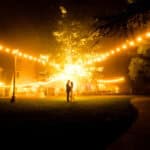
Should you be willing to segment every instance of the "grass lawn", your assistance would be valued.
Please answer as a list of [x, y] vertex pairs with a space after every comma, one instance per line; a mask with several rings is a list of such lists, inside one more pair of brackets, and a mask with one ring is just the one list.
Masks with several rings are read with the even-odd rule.
[[16, 99], [15, 103], [11, 104], [8, 99], [0, 99], [0, 108], [1, 136], [11, 137], [14, 134], [19, 137], [29, 137], [47, 139], [47, 137], [52, 145], [54, 141], [64, 142], [67, 141], [75, 143], [76, 147], [79, 144], [92, 146], [93, 145], [97, 145], [101, 148], [104, 148], [116, 139], [128, 129], [136, 119], [137, 115], [137, 112], [130, 102], [131, 97], [127, 96], [83, 96], [81, 97], [76, 97], [74, 102], [70, 103], [66, 103], [65, 97], [51, 97], [43, 99], [32, 98], [24, 99]]

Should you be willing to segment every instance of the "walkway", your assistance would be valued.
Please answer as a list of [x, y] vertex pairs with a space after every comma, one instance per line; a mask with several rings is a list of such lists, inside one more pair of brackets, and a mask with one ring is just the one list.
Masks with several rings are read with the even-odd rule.
[[132, 99], [132, 104], [137, 108], [138, 112], [138, 117], [136, 121], [128, 131], [128, 132], [123, 135], [120, 139], [112, 144], [108, 149], [109, 150], [143, 150], [141, 149], [146, 150], [150, 149], [150, 97], [136, 97]]

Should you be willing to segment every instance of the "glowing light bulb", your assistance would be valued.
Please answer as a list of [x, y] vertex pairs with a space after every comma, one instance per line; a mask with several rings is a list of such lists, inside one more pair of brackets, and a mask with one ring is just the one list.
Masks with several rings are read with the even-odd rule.
[[146, 38], [147, 36], [149, 39], [150, 35], [150, 32], [147, 32], [146, 34]]
[[115, 53], [113, 49], [111, 52], [111, 54], [114, 54]]
[[12, 54], [16, 55], [20, 52], [19, 51], [18, 49], [14, 49], [12, 52]]
[[4, 49], [3, 48], [2, 44], [1, 46], [0, 44], [0, 50]]
[[109, 51], [108, 53], [107, 51], [106, 56], [109, 57], [110, 55]]
[[139, 36], [137, 39], [138, 42], [141, 42], [142, 41], [142, 37]]
[[121, 46], [123, 47], [121, 48], [126, 49], [127, 47], [127, 45], [125, 44]]
[[119, 52], [120, 50], [120, 48], [116, 48], [116, 51]]
[[18, 56], [22, 57], [23, 54], [20, 52], [19, 51]]
[[26, 58], [29, 56], [27, 54], [23, 54], [23, 57]]
[[129, 44], [130, 46], [134, 46], [135, 45], [134, 41], [130, 41]]
[[33, 60], [33, 57], [32, 56], [28, 56], [29, 61], [30, 60]]
[[8, 53], [11, 51], [9, 50], [11, 49], [7, 48], [4, 50]]

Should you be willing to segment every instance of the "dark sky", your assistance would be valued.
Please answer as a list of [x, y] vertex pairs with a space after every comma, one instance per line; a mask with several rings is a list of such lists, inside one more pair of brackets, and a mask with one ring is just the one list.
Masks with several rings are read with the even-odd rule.
[[53, 46], [54, 40], [51, 35], [52, 32], [56, 25], [57, 21], [60, 17], [59, 6], [62, 5], [67, 8], [69, 14], [76, 18], [80, 19], [84, 17], [96, 17], [112, 15], [118, 13], [127, 7], [127, 0], [14, 0], [8, 1], [10, 0], [1, 1], [0, 8], [0, 42], [9, 46], [22, 49], [25, 51], [33, 52], [37, 51], [44, 52], [52, 51], [55, 47]]

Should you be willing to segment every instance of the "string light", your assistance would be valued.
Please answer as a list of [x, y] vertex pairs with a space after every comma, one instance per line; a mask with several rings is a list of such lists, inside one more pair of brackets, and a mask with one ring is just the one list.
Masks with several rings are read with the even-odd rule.
[[1, 46], [0, 44], [0, 50], [4, 49], [3, 48], [2, 44]]
[[123, 77], [121, 77], [119, 78], [106, 80], [102, 79], [104, 80], [98, 80], [99, 83], [113, 83], [124, 82], [125, 80], [125, 78]]
[[11, 49], [7, 48], [4, 50], [8, 53], [11, 51], [9, 50]]
[[[141, 35], [135, 38], [130, 41], [127, 41], [123, 43], [116, 48], [104, 53], [99, 55], [93, 54], [92, 55], [87, 57], [88, 59], [87, 63], [83, 64], [85, 65], [90, 64], [97, 62], [100, 62], [105, 60], [110, 56], [116, 54], [119, 52], [123, 51], [129, 47], [132, 46], [130, 47], [134, 46], [139, 43], [143, 43], [141, 42], [144, 41], [144, 37], [146, 38], [150, 38], [150, 32], [146, 32], [148, 33], [144, 33], [144, 35]], [[23, 58], [40, 63], [41, 64], [45, 65], [47, 62], [48, 61], [46, 57], [34, 57], [28, 54], [20, 52], [19, 49], [10, 50], [9, 48], [4, 48], [1, 44], [0, 47], [0, 51], [3, 51], [11, 54], [16, 55], [19, 57]], [[105, 80], [98, 80], [98, 82], [103, 83], [120, 83], [125, 81], [125, 79], [124, 77], [120, 77], [120, 78]], [[80, 66], [72, 66], [70, 67], [71, 71], [68, 71], [68, 68], [67, 68], [64, 76], [61, 76], [61, 77], [66, 79], [66, 72], [72, 72], [73, 69], [77, 70], [77, 74], [79, 74], [85, 69], [82, 69], [86, 67], [81, 68], [81, 64], [78, 65]], [[102, 71], [100, 70], [102, 69], [96, 67], [94, 68], [90, 68], [90, 65], [88, 68], [88, 69], [93, 71], [97, 69], [97, 71]], [[59, 69], [61, 68], [61, 66], [56, 64], [57, 63], [51, 63], [51, 65], [55, 65], [56, 68]], [[83, 77], [85, 74], [86, 73], [86, 75], [91, 73], [89, 70], [89, 72], [83, 72]], [[43, 83], [37, 83], [40, 84], [47, 84], [47, 82]]]
[[37, 62], [41, 63], [41, 59], [39, 58], [37, 58]]
[[110, 55], [109, 51], [108, 53], [107, 51], [106, 56], [109, 57]]
[[146, 34], [146, 38], [147, 36], [149, 39], [150, 35], [150, 32], [147, 32]]
[[14, 49], [12, 52], [12, 54], [17, 55], [19, 51], [18, 49]]
[[19, 51], [18, 56], [22, 57], [24, 55], [20, 52]]
[[116, 54], [116, 53], [121, 51], [122, 50], [126, 50], [128, 47], [128, 45], [132, 47], [136, 45], [136, 42], [135, 41], [139, 42], [137, 44], [142, 42], [144, 38], [144, 36], [148, 38], [150, 38], [150, 32], [147, 32], [143, 35], [141, 35], [130, 41], [129, 40], [127, 44], [127, 42], [120, 47], [122, 48], [117, 47], [115, 50], [111, 50], [107, 53], [101, 54], [100, 55], [95, 57], [94, 59], [93, 57], [91, 61], [88, 61], [88, 64], [90, 64], [94, 62], [96, 61], [94, 60], [99, 60], [98, 57], [99, 59], [100, 57], [100, 61], [105, 60], [108, 56]]
[[129, 44], [130, 46], [134, 46], [135, 45], [134, 41], [130, 41]]
[[[150, 38], [150, 32], [147, 32], [143, 35], [145, 36], [141, 35], [137, 37], [133, 40], [131, 41], [127, 41], [129, 42], [124, 44], [120, 47], [118, 47], [114, 50], [112, 50], [106, 53], [98, 55], [92, 56], [93, 57], [89, 60], [88, 60], [86, 64], [91, 64], [95, 62], [99, 62], [103, 61], [108, 57], [111, 55], [117, 54], [116, 53], [126, 49], [128, 48], [127, 44], [128, 45], [132, 47], [136, 45], [136, 44], [135, 40], [136, 41], [139, 43], [143, 41], [144, 36], [146, 37], [144, 38]], [[1, 52], [4, 49], [4, 51], [8, 53], [12, 52], [11, 53], [11, 54], [16, 55], [20, 57], [22, 57], [29, 60], [37, 62], [42, 64], [46, 64], [47, 60], [46, 59], [44, 60], [41, 58], [40, 57], [38, 58], [32, 56], [21, 52], [17, 49], [13, 50], [8, 49], [10, 48], [7, 48], [3, 49], [5, 48], [1, 45], [0, 46], [0, 50]]]
[[46, 64], [46, 60], [42, 60], [39, 58], [34, 57], [25, 53], [20, 52], [19, 49], [16, 49], [12, 50], [8, 48], [4, 48], [1, 44], [0, 47], [0, 51], [5, 51], [3, 52], [9, 53], [13, 55], [15, 55], [19, 57], [27, 59], [33, 61], [40, 63], [45, 65]]
[[115, 53], [113, 49], [111, 52], [111, 54], [114, 54]]
[[23, 57], [26, 58], [29, 56], [27, 54], [23, 54]]
[[29, 56], [29, 60], [33, 60], [33, 57], [31, 56]]
[[139, 36], [137, 39], [138, 42], [141, 42], [142, 41], [142, 37]]
[[123, 49], [127, 49], [127, 45], [125, 44], [123, 44], [122, 47]]
[[120, 48], [116, 48], [116, 51], [119, 52], [120, 50]]
[[36, 61], [37, 61], [37, 58], [34, 57], [33, 60]]

